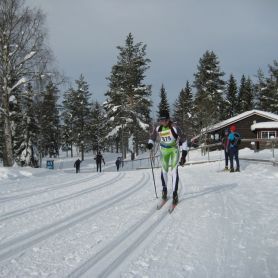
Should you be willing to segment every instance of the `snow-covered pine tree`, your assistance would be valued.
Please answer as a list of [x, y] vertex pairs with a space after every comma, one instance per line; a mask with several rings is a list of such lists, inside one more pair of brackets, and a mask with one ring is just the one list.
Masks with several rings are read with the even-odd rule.
[[[0, 93], [1, 101], [0, 113], [3, 118], [3, 166], [12, 166], [14, 160], [12, 140], [13, 142], [12, 134], [10, 108], [9, 109], [10, 100], [16, 88], [31, 79], [34, 73], [34, 69], [37, 64], [43, 63], [47, 58], [47, 48], [44, 42], [45, 35], [44, 20], [44, 16], [39, 9], [31, 9], [24, 6], [24, 0], [0, 0], [0, 24], [1, 28], [0, 37], [0, 83], [1, 89]], [[45, 57], [42, 59], [39, 57]]]
[[64, 113], [63, 111], [64, 119], [64, 131], [67, 130], [67, 134], [70, 135], [68, 139], [73, 141], [73, 143], [77, 145], [81, 151], [81, 159], [84, 160], [84, 150], [90, 148], [91, 142], [89, 135], [90, 125], [90, 112], [91, 106], [90, 102], [91, 95], [88, 84], [85, 80], [84, 76], [81, 74], [80, 78], [75, 81], [77, 88], [75, 89], [71, 89], [65, 94], [63, 103], [64, 107]]
[[225, 74], [220, 69], [218, 58], [213, 51], [206, 51], [202, 57], [199, 61], [199, 65], [197, 67], [197, 73], [194, 74], [195, 79], [194, 80], [193, 85], [196, 89], [196, 92], [194, 102], [194, 121], [196, 124], [196, 132], [199, 133], [204, 128], [206, 128], [215, 123], [223, 119], [223, 110], [222, 112], [223, 104], [223, 94], [225, 82], [221, 79]]
[[39, 132], [38, 122], [34, 110], [34, 92], [32, 87], [30, 83], [28, 83], [24, 92], [20, 94], [21, 98], [20, 106], [21, 104], [20, 118], [16, 125], [16, 132], [14, 143], [14, 150], [16, 161], [22, 166], [27, 166], [38, 167], [39, 163], [38, 142]]
[[59, 91], [57, 87], [50, 81], [46, 87], [46, 90], [43, 95], [43, 100], [41, 104], [40, 111], [39, 123], [40, 129], [40, 137], [41, 141], [40, 143], [40, 147], [43, 151], [44, 155], [49, 155], [50, 157], [55, 156], [59, 154], [59, 149], [60, 145], [59, 138], [59, 114], [57, 100], [58, 102], [58, 93]]
[[110, 130], [109, 136], [116, 138], [120, 138], [123, 156], [125, 157], [128, 146], [128, 139], [133, 137], [134, 149], [132, 151], [137, 153], [139, 144], [144, 141], [148, 134], [148, 130], [150, 121], [150, 113], [151, 101], [149, 98], [151, 94], [151, 86], [143, 83], [146, 71], [149, 67], [150, 60], [146, 56], [146, 45], [143, 45], [142, 42], [134, 44], [133, 34], [129, 33], [125, 41], [125, 46], [118, 46], [119, 54], [117, 57], [117, 63], [112, 68], [110, 76], [107, 78], [109, 82], [109, 89], [105, 95], [107, 98], [103, 105], [106, 111]]
[[94, 150], [95, 151], [99, 151], [105, 149], [106, 145], [105, 146], [106, 137], [108, 133], [107, 120], [105, 117], [105, 113], [101, 105], [97, 102], [95, 102], [91, 109], [90, 126], [90, 135], [89, 133], [91, 144], [92, 144], [90, 149]]
[[165, 88], [163, 84], [161, 85], [160, 94], [160, 101], [158, 106], [157, 117], [159, 119], [160, 112], [163, 111], [168, 111], [169, 115], [170, 113], [170, 108], [167, 96], [167, 93]]
[[259, 82], [256, 87], [257, 88], [258, 98], [258, 106], [261, 110], [270, 112], [278, 114], [278, 61], [274, 60], [273, 65], [268, 65], [269, 72], [269, 76], [265, 78], [262, 72], [258, 72]]
[[[3, 145], [4, 139], [3, 134], [4, 136], [3, 127], [3, 117], [1, 113], [0, 114], [0, 160], [3, 160]], [[1, 105], [1, 99], [0, 101], [0, 107]]]
[[192, 119], [193, 103], [193, 99], [192, 90], [190, 85], [188, 81], [187, 80], [185, 88], [182, 89], [177, 100], [175, 101], [174, 106], [173, 119], [181, 129], [184, 134], [189, 138], [193, 136], [194, 132]]
[[260, 110], [267, 111], [268, 105], [268, 100], [267, 93], [265, 93], [266, 88], [267, 88], [265, 75], [261, 69], [260, 68], [257, 72], [257, 79], [258, 79], [255, 85], [254, 84], [255, 96], [255, 108]]
[[226, 91], [226, 97], [224, 101], [224, 113], [223, 118], [226, 119], [230, 118], [236, 115], [236, 109], [237, 105], [238, 95], [237, 83], [233, 75], [234, 74], [231, 74], [228, 81], [227, 80]]
[[73, 100], [75, 97], [75, 92], [74, 90], [71, 86], [64, 94], [63, 106], [62, 119], [62, 131], [61, 133], [63, 149], [67, 152], [67, 156], [68, 154], [68, 150], [72, 151], [71, 152], [71, 157], [73, 157], [73, 153], [74, 135], [74, 128], [72, 118], [73, 118], [73, 114], [75, 107], [75, 103]]
[[278, 61], [274, 59], [273, 64], [274, 65], [269, 65], [269, 73], [270, 75], [267, 81], [268, 88], [270, 101], [270, 107], [269, 112], [275, 113], [278, 114]]
[[239, 89], [238, 100], [238, 104], [237, 106], [239, 110], [238, 109], [238, 114], [241, 113], [251, 110], [254, 108], [254, 86], [249, 76], [246, 80], [245, 74], [244, 76], [243, 74], [242, 76]]
[[76, 95], [76, 118], [72, 120], [74, 120], [74, 127], [75, 134], [74, 132], [75, 141], [77, 145], [81, 151], [81, 159], [84, 160], [84, 153], [85, 149], [88, 149], [91, 144], [91, 141], [89, 137], [90, 116], [91, 102], [90, 97], [91, 99], [91, 94], [89, 91], [89, 86], [83, 75], [81, 74], [80, 78], [74, 82], [77, 84]]

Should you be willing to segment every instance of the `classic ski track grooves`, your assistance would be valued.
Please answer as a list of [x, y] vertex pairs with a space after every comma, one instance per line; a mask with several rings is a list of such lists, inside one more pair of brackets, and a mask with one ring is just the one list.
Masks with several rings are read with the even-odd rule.
[[[6, 187], [7, 186], [12, 186], [18, 184], [18, 180], [16, 181], [5, 182], [5, 180], [1, 180], [1, 185]], [[29, 187], [28, 189], [24, 188], [19, 188], [13, 192], [12, 193], [18, 192], [25, 191], [29, 189], [29, 190], [35, 188], [33, 187]], [[59, 176], [63, 176], [67, 175], [63, 172], [58, 172], [57, 175], [57, 176], [61, 177]], [[43, 179], [48, 176], [50, 175], [47, 175], [42, 178], [37, 176], [38, 175], [33, 175], [33, 177], [35, 177], [39, 179]], [[23, 178], [21, 179], [25, 179], [27, 178]], [[17, 179], [19, 179], [18, 177]]]
[[83, 195], [97, 190], [113, 184], [112, 182], [116, 182], [122, 179], [125, 175], [125, 173], [121, 173], [111, 179], [108, 180], [96, 186], [89, 188], [84, 189], [80, 191], [76, 192], [66, 195], [47, 201], [24, 208], [20, 208], [16, 210], [0, 215], [0, 221], [10, 220], [14, 217], [18, 216], [34, 211], [34, 210], [43, 208], [63, 202]]
[[107, 209], [111, 208], [111, 206], [121, 201], [130, 196], [139, 190], [147, 183], [149, 176], [144, 173], [139, 181], [123, 191], [122, 191], [117, 194], [90, 207], [69, 216], [60, 221], [51, 224], [43, 227], [39, 229], [25, 234], [16, 238], [10, 240], [0, 245], [0, 262], [5, 260], [17, 254], [50, 237], [86, 220], [91, 217]]
[[30, 197], [41, 194], [56, 190], [58, 190], [67, 187], [76, 185], [78, 183], [83, 183], [88, 181], [93, 180], [99, 177], [101, 177], [101, 175], [96, 175], [89, 177], [79, 180], [77, 180], [69, 182], [45, 189], [43, 189], [35, 191], [30, 191], [26, 193], [13, 196], [11, 196], [0, 198], [0, 203], [17, 200]]
[[[169, 215], [167, 202], [164, 206], [166, 209], [157, 210], [156, 206], [146, 215], [139, 221], [129, 228], [96, 254], [89, 259], [83, 264], [77, 268], [66, 277], [69, 278], [78, 278], [83, 276], [86, 277], [114, 277], [109, 275], [123, 263], [127, 257], [133, 253], [135, 249], [141, 245], [155, 230], [162, 221]], [[158, 211], [162, 211], [158, 218], [150, 224], [149, 222], [152, 216], [158, 213]], [[136, 238], [132, 240], [132, 237], [136, 232], [140, 235], [134, 237]], [[183, 186], [180, 182], [181, 187], [180, 192], [183, 192]], [[113, 256], [113, 261], [109, 260], [109, 256]], [[138, 232], [139, 228], [143, 230]], [[92, 272], [95, 275], [91, 276]], [[91, 272], [88, 274], [87, 272]]]

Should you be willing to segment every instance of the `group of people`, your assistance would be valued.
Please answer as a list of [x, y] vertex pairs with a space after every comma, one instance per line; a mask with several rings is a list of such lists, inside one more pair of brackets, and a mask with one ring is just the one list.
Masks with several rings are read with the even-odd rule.
[[[103, 157], [100, 151], [98, 151], [95, 157], [94, 158], [95, 162], [96, 161], [97, 168], [97, 172], [101, 172], [102, 170], [102, 162], [103, 162], [105, 166], [105, 162]], [[74, 166], [76, 170], [76, 173], [79, 173], [80, 171], [80, 165], [82, 161], [79, 158], [75, 161]]]
[[[240, 142], [240, 135], [236, 130], [236, 125], [231, 125], [230, 129], [226, 129], [225, 132], [223, 139], [222, 137], [222, 142], [224, 150], [225, 158], [225, 169], [223, 169], [227, 171], [229, 170], [228, 165], [229, 160], [230, 162], [230, 172], [240, 172], [240, 167], [238, 155], [239, 149], [238, 149]], [[234, 170], [234, 158], [236, 162], [236, 167]]]
[[[105, 166], [105, 161], [103, 157], [103, 156], [99, 150], [94, 158], [95, 162], [96, 160], [97, 172], [102, 172], [102, 161]], [[80, 171], [80, 165], [82, 161], [79, 158], [75, 161], [74, 166], [76, 170], [76, 173], [79, 173]], [[121, 157], [118, 157], [115, 162], [116, 168], [118, 172], [120, 167], [122, 161]]]
[[[167, 200], [167, 192], [168, 173], [171, 168], [172, 180], [172, 187], [173, 197], [172, 201], [174, 205], [178, 203], [178, 186], [179, 180], [178, 165], [184, 166], [188, 150], [187, 141], [178, 127], [174, 125], [170, 119], [168, 111], [161, 111], [159, 121], [159, 125], [154, 130], [148, 142], [147, 146], [150, 151], [153, 147], [157, 137], [159, 136], [160, 140], [160, 156], [162, 169], [161, 170], [162, 195], [162, 199]], [[222, 141], [225, 153], [225, 169], [228, 170], [228, 161], [230, 161], [230, 172], [240, 171], [240, 168], [238, 156], [238, 148], [240, 141], [240, 136], [238, 132], [236, 132], [236, 126], [232, 125], [229, 130], [225, 130], [225, 135]], [[236, 162], [236, 169], [234, 169], [234, 165], [233, 163], [234, 157]], [[180, 150], [181, 148], [181, 157], [179, 162]]]

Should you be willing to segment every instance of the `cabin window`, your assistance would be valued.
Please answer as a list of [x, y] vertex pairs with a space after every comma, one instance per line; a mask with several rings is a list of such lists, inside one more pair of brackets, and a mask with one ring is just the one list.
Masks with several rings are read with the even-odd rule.
[[261, 138], [263, 139], [267, 139], [276, 138], [276, 131], [262, 131], [261, 134]]

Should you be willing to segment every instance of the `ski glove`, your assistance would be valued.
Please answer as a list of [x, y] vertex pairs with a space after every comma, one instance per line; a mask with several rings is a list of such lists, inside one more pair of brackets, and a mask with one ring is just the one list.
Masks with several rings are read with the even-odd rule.
[[180, 160], [180, 163], [178, 163], [182, 166], [185, 164], [186, 160], [187, 151], [186, 150], [182, 150], [182, 156]]
[[152, 143], [148, 143], [147, 146], [147, 147], [150, 151], [153, 147], [153, 144]]

